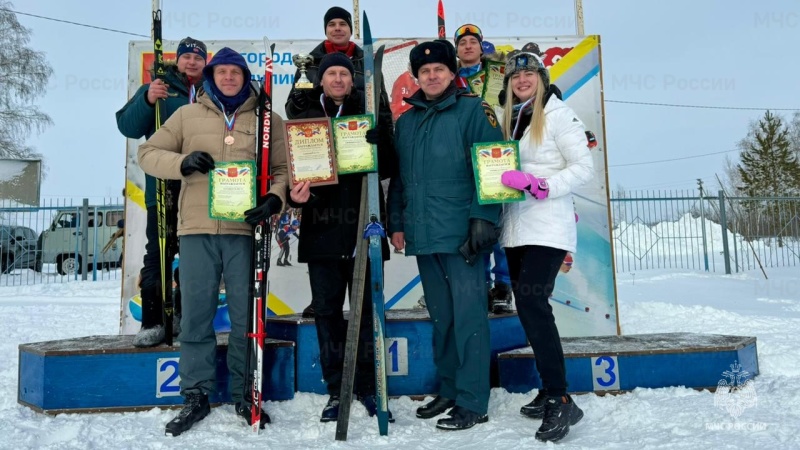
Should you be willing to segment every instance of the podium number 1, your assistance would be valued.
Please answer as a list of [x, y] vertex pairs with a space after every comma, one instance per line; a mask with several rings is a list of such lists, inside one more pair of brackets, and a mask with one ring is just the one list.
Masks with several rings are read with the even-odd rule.
[[408, 375], [408, 361], [407, 338], [385, 338], [386, 358], [387, 358], [386, 371], [387, 376], [397, 376]]

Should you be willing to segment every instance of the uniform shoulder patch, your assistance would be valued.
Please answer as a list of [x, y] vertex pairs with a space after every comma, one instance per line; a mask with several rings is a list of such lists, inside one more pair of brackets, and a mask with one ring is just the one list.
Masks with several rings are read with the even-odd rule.
[[493, 109], [487, 102], [483, 101], [482, 104], [483, 109], [489, 123], [495, 129], [498, 125], [498, 121], [495, 113]]

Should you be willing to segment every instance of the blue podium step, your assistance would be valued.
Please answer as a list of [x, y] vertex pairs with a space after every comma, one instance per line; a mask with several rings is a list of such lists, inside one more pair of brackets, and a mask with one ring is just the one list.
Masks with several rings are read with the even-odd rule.
[[[745, 372], [751, 377], [758, 375], [759, 370], [755, 337], [684, 333], [664, 333], [635, 335], [561, 338], [566, 362], [568, 390], [573, 393], [609, 393], [632, 390], [638, 387], [653, 388], [681, 386], [699, 389], [715, 389], [721, 381], [728, 381], [731, 373], [741, 374]], [[510, 392], [524, 393], [541, 388], [541, 380], [535, 366], [535, 356], [529, 347], [501, 353], [498, 357], [500, 386]]]
[[[129, 411], [182, 405], [182, 398], [179, 394], [179, 343], [170, 348], [164, 345], [148, 348], [137, 348], [132, 345], [133, 335], [109, 335], [84, 337], [74, 339], [23, 344], [19, 346], [18, 402], [43, 413]], [[268, 400], [286, 400], [294, 397], [295, 362], [293, 342], [268, 339], [265, 348], [265, 372], [264, 397]], [[212, 403], [230, 402], [229, 382], [230, 378], [226, 362], [228, 333], [217, 333], [217, 392], [209, 398]]]
[[[433, 357], [432, 336], [434, 330], [426, 309], [407, 309], [405, 310], [386, 310], [386, 319], [387, 385], [389, 396], [419, 396], [438, 393], [438, 385]], [[268, 317], [267, 328], [269, 337], [296, 342], [296, 391], [327, 394], [327, 389], [322, 376], [319, 347], [314, 319], [304, 319], [298, 314]], [[496, 357], [498, 353], [524, 346], [527, 341], [516, 313], [509, 314], [489, 315], [491, 341], [493, 386], [498, 386]]]

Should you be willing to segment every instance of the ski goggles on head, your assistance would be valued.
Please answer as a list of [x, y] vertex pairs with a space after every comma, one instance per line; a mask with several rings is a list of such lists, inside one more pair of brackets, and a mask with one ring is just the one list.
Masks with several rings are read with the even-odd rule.
[[457, 29], [454, 36], [454, 40], [457, 46], [459, 40], [463, 37], [469, 35], [475, 36], [481, 43], [483, 40], [483, 36], [480, 28], [475, 25], [471, 24], [465, 24]]

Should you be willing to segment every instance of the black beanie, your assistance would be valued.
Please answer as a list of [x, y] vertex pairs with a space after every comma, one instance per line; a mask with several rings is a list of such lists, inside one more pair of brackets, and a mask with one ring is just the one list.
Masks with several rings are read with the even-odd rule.
[[330, 21], [334, 19], [342, 19], [346, 21], [351, 31], [351, 35], [353, 32], [353, 28], [351, 14], [346, 10], [338, 6], [334, 6], [329, 9], [326, 13], [324, 17], [324, 27], [327, 31], [327, 26]]
[[420, 67], [429, 63], [440, 63], [446, 65], [453, 74], [457, 73], [456, 53], [455, 49], [449, 40], [440, 39], [438, 40], [424, 42], [419, 44], [412, 49], [410, 53], [410, 61], [412, 73], [417, 79]]
[[207, 57], [207, 51], [206, 44], [199, 40], [194, 39], [190, 37], [186, 37], [180, 41], [178, 47], [177, 52], [177, 56], [179, 59], [181, 55], [187, 53], [193, 53], [197, 54], [205, 60]]
[[317, 79], [321, 80], [324, 74], [328, 68], [336, 66], [345, 67], [350, 73], [353, 78], [355, 70], [352, 61], [344, 53], [338, 52], [333, 52], [325, 55], [321, 60], [318, 71], [319, 75]]

